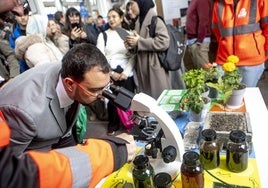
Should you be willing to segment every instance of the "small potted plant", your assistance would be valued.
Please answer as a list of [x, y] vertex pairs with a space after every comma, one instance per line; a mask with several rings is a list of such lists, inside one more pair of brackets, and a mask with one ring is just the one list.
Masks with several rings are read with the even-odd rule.
[[209, 92], [208, 97], [213, 98], [217, 98], [218, 94], [218, 92], [215, 88], [211, 87], [210, 88], [206, 83], [212, 82], [213, 83], [217, 83], [220, 76], [220, 72], [218, 68], [216, 63], [212, 63], [214, 64], [207, 64], [210, 66], [207, 66], [205, 70], [205, 74], [204, 79], [205, 77], [205, 83], [208, 88], [209, 87]]
[[202, 95], [202, 91], [198, 88], [192, 88], [188, 89], [181, 99], [180, 104], [181, 108], [184, 110], [189, 112], [189, 119], [190, 121], [201, 122], [203, 121], [206, 114], [210, 105], [210, 99], [207, 97]]
[[220, 76], [220, 72], [218, 68], [217, 69], [217, 64], [215, 63], [211, 63], [213, 64], [208, 64], [210, 65], [206, 67], [204, 75], [205, 83], [210, 82], [217, 82], [217, 81]]
[[[201, 68], [199, 69], [191, 69], [183, 74], [182, 77], [186, 86], [187, 89], [196, 88], [197, 88], [202, 92], [204, 96], [206, 96], [208, 95], [208, 88], [205, 84], [205, 80], [206, 73], [205, 69]], [[206, 92], [207, 94], [205, 94]]]
[[208, 106], [210, 106], [210, 100], [208, 97], [204, 96], [205, 88], [205, 70], [201, 68], [202, 69], [192, 69], [186, 72], [181, 76], [184, 80], [187, 89], [185, 93], [182, 97], [180, 101], [180, 105], [182, 109], [189, 112], [189, 117], [190, 121], [194, 121], [199, 122], [204, 120], [205, 114], [208, 111], [204, 108]]
[[[217, 102], [218, 104], [226, 106], [230, 100], [231, 95], [237, 90], [245, 89], [246, 88], [245, 84], [241, 83], [242, 77], [241, 71], [236, 67], [236, 63], [240, 62], [238, 57], [234, 55], [229, 55], [225, 63], [223, 64], [222, 68], [224, 72], [222, 76], [220, 77], [219, 78], [217, 83], [213, 83], [211, 82], [205, 83], [210, 87], [215, 88], [219, 93], [220, 94], [218, 98], [217, 97]], [[241, 105], [241, 98], [235, 101], [238, 103], [229, 105], [230, 106], [237, 106]], [[243, 98], [244, 91], [242, 94], [242, 100]]]

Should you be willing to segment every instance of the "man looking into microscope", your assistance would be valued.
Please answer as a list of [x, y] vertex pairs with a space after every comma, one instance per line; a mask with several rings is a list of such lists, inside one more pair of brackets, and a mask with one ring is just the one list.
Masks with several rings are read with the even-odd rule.
[[[121, 167], [125, 162], [130, 161], [135, 157], [136, 149], [133, 137], [126, 134], [119, 135], [113, 138], [91, 139], [86, 140], [83, 144], [45, 152], [29, 151], [21, 153], [19, 157], [15, 156], [10, 146], [10, 142], [9, 138], [15, 135], [13, 131], [16, 126], [20, 129], [28, 126], [28, 131], [19, 133], [22, 135], [31, 135], [34, 131], [38, 131], [38, 126], [41, 126], [40, 115], [30, 116], [33, 115], [27, 112], [32, 106], [32, 102], [27, 108], [19, 109], [28, 99], [36, 100], [44, 97], [38, 91], [47, 89], [52, 92], [52, 82], [46, 82], [45, 86], [40, 80], [47, 80], [59, 70], [57, 75], [55, 85], [62, 79], [62, 86], [66, 93], [65, 97], [70, 99], [66, 101], [78, 101], [83, 103], [87, 103], [91, 101], [87, 95], [95, 93], [95, 97], [100, 95], [103, 88], [109, 81], [109, 66], [107, 71], [101, 71], [102, 64], [105, 68], [108, 63], [106, 59], [101, 57], [101, 53], [89, 44], [84, 44], [73, 49], [66, 58], [73, 55], [77, 61], [74, 64], [93, 62], [96, 54], [101, 63], [94, 66], [84, 72], [82, 80], [75, 80], [76, 74], [71, 76], [61, 71], [61, 63], [48, 65], [39, 69], [33, 68], [32, 72], [28, 74], [24, 73], [17, 79], [12, 80], [4, 89], [1, 89], [1, 97], [0, 101], [6, 103], [3, 108], [3, 115], [0, 111], [0, 127], [1, 131], [0, 138], [0, 187], [93, 187], [104, 177]], [[18, 92], [18, 88], [14, 88], [17, 82], [29, 79], [31, 76], [33, 80], [28, 84], [31, 86], [37, 86], [30, 91], [35, 94], [35, 98], [28, 96], [16, 98], [14, 92]], [[4, 12], [11, 10], [15, 11], [16, 15], [20, 13], [20, 5], [17, 1], [1, 0], [0, 3], [1, 19], [5, 18]], [[99, 89], [94, 91], [84, 88], [85, 84], [89, 82], [89, 77], [92, 79], [90, 83], [95, 83], [95, 88]], [[17, 112], [7, 103], [13, 100], [16, 101], [13, 105], [17, 106]], [[15, 122], [21, 118], [28, 118], [29, 121], [23, 122]], [[92, 56], [84, 50], [89, 48], [93, 48], [89, 51], [93, 54]], [[27, 124], [26, 123], [39, 121], [40, 124]], [[47, 125], [47, 119], [43, 119], [43, 126]], [[42, 109], [41, 102], [40, 107], [36, 109], [36, 113]], [[40, 74], [41, 69], [44, 69], [44, 75]], [[50, 96], [55, 100], [60, 100], [56, 97]], [[91, 71], [97, 74], [92, 77]], [[24, 89], [19, 89], [21, 95]], [[96, 79], [103, 82], [94, 82]], [[37, 138], [39, 133], [35, 133]], [[77, 56], [74, 55], [78, 50]], [[33, 75], [38, 74], [37, 78]], [[55, 95], [58, 92], [54, 91]], [[21, 113], [17, 114], [18, 110]], [[11, 139], [12, 142], [16, 139]], [[68, 75], [66, 77], [61, 75]], [[5, 120], [6, 116], [8, 121]]]

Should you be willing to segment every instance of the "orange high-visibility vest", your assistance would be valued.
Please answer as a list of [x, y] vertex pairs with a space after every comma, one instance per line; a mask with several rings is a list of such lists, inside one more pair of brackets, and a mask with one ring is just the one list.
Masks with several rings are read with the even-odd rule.
[[234, 55], [238, 56], [240, 60], [237, 66], [247, 66], [258, 65], [264, 62], [268, 57], [268, 0], [238, 0], [236, 6], [233, 0], [216, 0], [213, 5], [212, 24], [212, 30], [218, 42], [218, 49], [216, 57], [216, 62], [219, 64], [223, 64], [226, 60], [229, 55]]
[[[80, 145], [49, 151], [51, 152], [40, 152], [30, 151], [20, 157], [13, 156], [11, 149], [8, 147], [10, 136], [10, 129], [6, 123], [3, 115], [0, 110], [0, 150], [1, 154], [0, 163], [1, 170], [0, 171], [0, 187], [28, 187], [35, 188], [42, 187], [40, 188], [56, 187], [73, 188], [88, 187], [93, 188], [103, 178], [119, 168], [125, 163], [127, 159], [122, 159], [123, 150], [116, 150], [116, 144], [114, 144], [108, 140], [92, 139], [88, 139], [84, 145]], [[123, 147], [120, 143], [118, 147]]]

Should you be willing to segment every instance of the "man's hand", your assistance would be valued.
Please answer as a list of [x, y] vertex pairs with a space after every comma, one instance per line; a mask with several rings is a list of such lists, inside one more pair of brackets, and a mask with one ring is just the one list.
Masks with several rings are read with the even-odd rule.
[[134, 160], [134, 159], [136, 155], [136, 144], [134, 140], [134, 137], [131, 135], [124, 133], [120, 134], [115, 137], [117, 137], [121, 138], [129, 142], [129, 144], [126, 144], [128, 155], [128, 159], [127, 161], [129, 162], [133, 160]]

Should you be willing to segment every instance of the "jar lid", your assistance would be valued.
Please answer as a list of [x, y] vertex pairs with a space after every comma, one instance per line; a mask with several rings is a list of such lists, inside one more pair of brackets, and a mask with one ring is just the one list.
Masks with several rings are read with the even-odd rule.
[[217, 135], [216, 137], [216, 131], [212, 129], [204, 129], [201, 134], [203, 139], [207, 141], [211, 141], [216, 139]]
[[159, 188], [163, 188], [170, 187], [171, 185], [171, 180], [172, 180], [170, 175], [168, 173], [163, 172], [156, 174], [154, 177], [154, 183], [155, 187]]
[[241, 130], [234, 130], [230, 132], [229, 139], [234, 142], [236, 143], [240, 143], [244, 142], [246, 138], [246, 134]]
[[185, 164], [190, 166], [199, 164], [199, 154], [193, 151], [189, 151], [183, 154], [183, 161]]
[[140, 155], [136, 156], [133, 162], [133, 164], [134, 164], [136, 168], [140, 169], [144, 169], [144, 168], [148, 167], [149, 161], [149, 160], [148, 156], [144, 155]]

